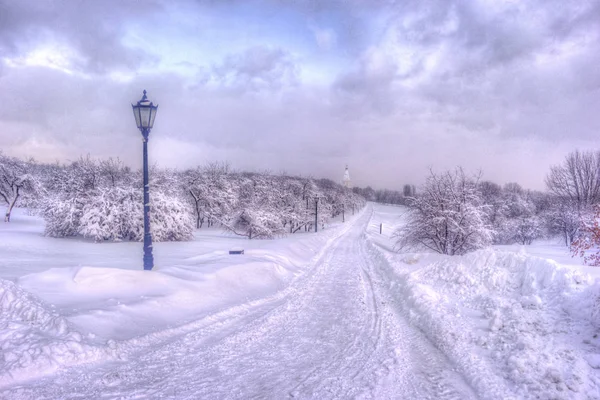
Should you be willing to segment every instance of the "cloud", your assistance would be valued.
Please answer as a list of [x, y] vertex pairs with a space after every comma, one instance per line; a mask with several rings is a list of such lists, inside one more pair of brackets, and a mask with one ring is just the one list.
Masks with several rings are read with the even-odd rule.
[[63, 3], [47, 2], [32, 0], [0, 1], [0, 52], [7, 58], [23, 59], [34, 53], [54, 48], [58, 45], [69, 50], [61, 53], [63, 58], [71, 53], [68, 61], [73, 70], [86, 73], [102, 74], [114, 68], [136, 69], [141, 63], [153, 60], [145, 51], [128, 47], [122, 43], [128, 24], [139, 23], [149, 16], [157, 12], [161, 7], [159, 3], [152, 0], [146, 1], [142, 4], [138, 2], [123, 2], [116, 0], [97, 2], [84, 1]]
[[212, 70], [213, 74], [212, 79], [219, 85], [226, 88], [248, 91], [277, 90], [297, 83], [298, 75], [297, 68], [290, 53], [281, 49], [262, 46], [254, 46], [241, 53], [229, 55], [219, 64], [214, 66]]
[[310, 30], [313, 32], [315, 40], [318, 45], [320, 49], [327, 51], [332, 49], [336, 44], [336, 40], [337, 40], [335, 31], [333, 29], [325, 28], [320, 28], [312, 22], [309, 26]]
[[595, 146], [600, 125], [600, 17], [600, 1], [531, 1], [527, 2], [483, 0], [459, 1], [408, 0], [400, 1], [227, 1], [144, 2], [66, 2], [61, 5], [30, 0], [11, 2], [0, 0], [0, 123], [0, 145], [6, 152], [49, 159], [73, 159], [88, 152], [95, 156], [117, 156], [139, 165], [139, 133], [135, 130], [129, 104], [137, 100], [144, 88], [160, 107], [150, 144], [153, 161], [182, 168], [208, 160], [228, 159], [236, 166], [253, 169], [269, 169], [339, 179], [347, 162], [357, 184], [400, 188], [405, 183], [419, 183], [429, 167], [450, 169], [459, 163], [472, 170], [482, 168], [486, 176], [500, 182], [517, 181], [527, 186], [542, 188], [545, 171], [576, 146]]

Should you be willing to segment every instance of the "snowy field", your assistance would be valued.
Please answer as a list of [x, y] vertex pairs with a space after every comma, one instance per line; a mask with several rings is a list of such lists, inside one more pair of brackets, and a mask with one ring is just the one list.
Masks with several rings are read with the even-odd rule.
[[[249, 240], [225, 235], [218, 230], [200, 230], [191, 242], [155, 244], [155, 272], [141, 271], [141, 243], [96, 243], [73, 239], [43, 238], [43, 222], [18, 210], [10, 224], [0, 225], [0, 398], [17, 399], [97, 398], [278, 398], [543, 399], [600, 399], [600, 283], [595, 281], [600, 270], [582, 266], [558, 243], [546, 241], [529, 246], [501, 246], [460, 257], [393, 253], [391, 234], [403, 221], [404, 208], [371, 204], [344, 224], [337, 222], [317, 234], [301, 234], [275, 240]], [[240, 257], [227, 254], [231, 247], [243, 247], [246, 253]]]

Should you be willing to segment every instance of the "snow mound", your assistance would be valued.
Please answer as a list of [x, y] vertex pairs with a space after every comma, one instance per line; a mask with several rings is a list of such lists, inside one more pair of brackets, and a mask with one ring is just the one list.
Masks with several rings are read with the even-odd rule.
[[123, 341], [200, 319], [238, 304], [242, 304], [271, 295], [285, 288], [296, 275], [293, 264], [283, 258], [279, 259], [255, 252], [249, 251], [242, 263], [222, 266], [214, 270], [205, 271], [194, 266], [178, 266], [151, 271], [88, 267], [55, 268], [21, 277], [17, 283], [27, 290], [44, 295], [56, 305], [56, 310], [86, 334], [91, 333], [97, 338]]
[[72, 329], [69, 323], [62, 317], [58, 315], [46, 304], [10, 281], [0, 280], [0, 387], [36, 376], [51, 373], [61, 366], [88, 362], [109, 356], [106, 350], [86, 344], [80, 333]]
[[408, 270], [400, 255], [393, 264], [393, 277], [397, 282], [395, 296], [411, 321], [425, 332], [436, 346], [446, 353], [456, 364], [483, 398], [513, 398], [600, 399], [600, 340], [598, 333], [600, 311], [600, 282], [595, 282], [578, 268], [561, 265], [553, 261], [530, 256], [523, 253], [505, 252], [486, 249], [460, 257], [439, 257], [439, 261]]

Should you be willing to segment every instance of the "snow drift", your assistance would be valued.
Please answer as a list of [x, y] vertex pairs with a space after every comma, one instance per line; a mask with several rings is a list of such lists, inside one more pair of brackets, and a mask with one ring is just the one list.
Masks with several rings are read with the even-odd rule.
[[600, 399], [600, 339], [597, 334], [600, 321], [600, 282], [595, 282], [578, 268], [563, 266], [555, 262], [518, 253], [504, 252], [486, 249], [460, 257], [435, 257], [436, 261], [416, 267], [412, 266], [419, 255], [387, 255], [381, 259], [391, 281], [391, 289], [401, 309], [457, 366], [483, 398], [497, 399], [504, 398]]
[[[229, 307], [266, 296], [282, 289], [295, 275], [293, 266], [285, 260], [270, 262], [263, 259], [220, 267], [212, 272], [199, 270], [193, 266], [178, 266], [151, 271], [84, 267], [56, 268], [22, 277], [18, 281], [19, 285], [32, 292], [37, 293], [57, 306], [57, 310], [82, 331], [105, 339], [126, 340], [200, 319]], [[213, 255], [214, 262], [225, 255]], [[254, 252], [250, 250], [248, 256], [252, 257]]]
[[111, 345], [101, 348], [87, 343], [80, 333], [72, 328], [70, 323], [51, 309], [48, 305], [22, 289], [10, 281], [0, 280], [0, 344], [1, 348], [0, 359], [0, 387], [10, 383], [53, 372], [60, 367], [78, 364], [112, 356]]

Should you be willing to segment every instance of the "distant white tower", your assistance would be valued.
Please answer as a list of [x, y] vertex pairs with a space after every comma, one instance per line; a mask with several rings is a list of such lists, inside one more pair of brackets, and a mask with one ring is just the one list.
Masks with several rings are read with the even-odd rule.
[[343, 186], [347, 188], [351, 188], [351, 180], [347, 164], [346, 167], [343, 179]]

